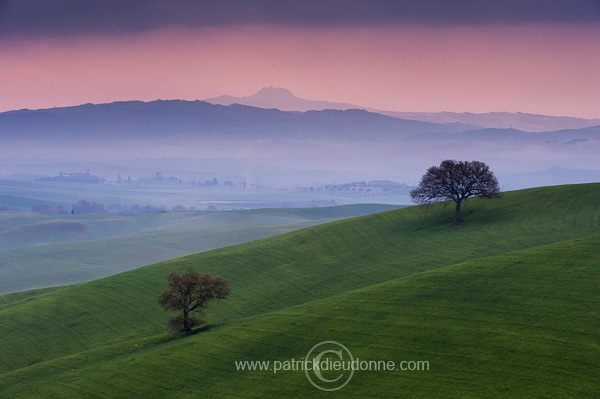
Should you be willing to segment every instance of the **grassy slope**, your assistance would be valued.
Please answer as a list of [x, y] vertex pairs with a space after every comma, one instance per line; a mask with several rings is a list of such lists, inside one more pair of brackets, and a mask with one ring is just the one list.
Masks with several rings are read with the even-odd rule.
[[[236, 292], [231, 300], [218, 305], [211, 314], [211, 322], [220, 323], [284, 308], [436, 268], [471, 259], [593, 234], [599, 231], [599, 208], [596, 200], [600, 192], [600, 185], [584, 185], [529, 190], [507, 194], [502, 201], [472, 201], [466, 209], [467, 219], [464, 225], [458, 228], [446, 222], [447, 209], [433, 209], [427, 216], [415, 208], [375, 215], [356, 220], [338, 222], [261, 241], [187, 257], [85, 284], [62, 288], [37, 296], [24, 293], [6, 298], [10, 303], [0, 308], [2, 343], [2, 369], [7, 371], [84, 350], [96, 349], [101, 353], [106, 344], [121, 345], [119, 350], [125, 350], [130, 343], [120, 344], [126, 340], [140, 340], [140, 348], [144, 347], [143, 337], [162, 332], [164, 316], [152, 300], [163, 287], [165, 274], [171, 270], [191, 266], [223, 275], [230, 280]], [[6, 376], [10, 382], [19, 375], [45, 365], [41, 364]], [[107, 357], [116, 356], [114, 348], [105, 352]], [[300, 337], [308, 334], [301, 329], [294, 333]], [[148, 345], [153, 348], [157, 340], [150, 339]], [[219, 328], [206, 335], [219, 333]]]
[[[418, 274], [271, 313], [234, 321], [189, 338], [171, 341], [164, 337], [149, 338], [44, 363], [0, 376], [6, 397], [64, 397], [71, 394], [80, 397], [132, 397], [157, 397], [192, 398], [196, 396], [253, 398], [270, 397], [302, 398], [309, 397], [411, 397], [415, 398], [546, 397], [591, 398], [600, 395], [597, 362], [600, 352], [600, 321], [598, 307], [600, 268], [597, 263], [600, 252], [600, 234], [589, 237], [481, 259]], [[430, 371], [358, 371], [347, 387], [337, 392], [321, 392], [311, 386], [301, 371], [278, 372], [235, 371], [236, 360], [275, 360], [302, 359], [313, 345], [324, 340], [336, 340], [348, 346], [354, 357], [364, 360], [428, 360]]]
[[309, 222], [289, 223], [278, 225], [244, 225], [212, 226], [182, 229], [170, 229], [166, 228], [130, 234], [112, 238], [73, 243], [42, 245], [0, 251], [0, 293], [84, 282], [112, 275], [153, 263], [182, 256], [192, 253], [204, 251], [259, 239], [326, 222], [326, 218]]
[[[10, 231], [19, 230], [34, 231], [40, 238], [56, 236], [56, 241], [70, 238], [55, 232], [49, 227], [59, 223], [63, 226], [74, 223], [82, 226], [79, 234], [69, 234], [71, 239], [86, 239], [88, 241], [29, 246], [21, 248], [0, 250], [0, 293], [75, 283], [92, 280], [172, 258], [258, 239], [326, 222], [334, 219], [363, 215], [396, 208], [392, 206], [366, 204], [312, 209], [268, 209], [241, 211], [202, 213], [143, 214], [135, 215], [81, 215], [52, 217], [18, 213], [4, 215], [2, 224], [5, 236], [11, 236], [13, 241], [23, 243], [28, 240], [11, 235]], [[88, 238], [105, 235], [113, 237], [93, 240]]]
[[191, 212], [145, 213], [120, 215], [106, 214], [85, 214], [49, 216], [26, 212], [0, 212], [0, 249], [9, 249], [49, 243], [63, 243], [108, 238], [146, 231], [166, 228], [171, 229], [181, 229], [228, 225], [252, 225], [263, 224], [278, 225], [303, 222], [309, 220], [354, 217], [397, 208], [397, 206], [370, 204], [301, 209], [263, 209], [239, 211], [213, 212]]

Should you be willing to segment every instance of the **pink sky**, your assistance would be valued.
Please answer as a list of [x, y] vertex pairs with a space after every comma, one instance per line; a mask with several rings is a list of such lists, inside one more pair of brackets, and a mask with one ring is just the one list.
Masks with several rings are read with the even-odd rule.
[[150, 32], [116, 36], [63, 38], [7, 41], [0, 44], [0, 111], [24, 108], [30, 109], [127, 100], [181, 99], [192, 100], [227, 94], [238, 96], [249, 95], [268, 85], [287, 88], [301, 98], [351, 103], [385, 110], [479, 112], [504, 111], [600, 118], [600, 27], [596, 25], [548, 25], [533, 24], [508, 26], [496, 25], [461, 27], [320, 27], [247, 26], [204, 28], [164, 28]]

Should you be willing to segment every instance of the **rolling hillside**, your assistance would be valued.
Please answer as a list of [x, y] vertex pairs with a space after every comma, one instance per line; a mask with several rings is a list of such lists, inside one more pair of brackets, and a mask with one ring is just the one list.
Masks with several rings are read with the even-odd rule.
[[[600, 184], [533, 189], [507, 193], [501, 201], [471, 200], [465, 208], [465, 222], [458, 226], [449, 221], [450, 209], [414, 207], [326, 224], [258, 241], [184, 257], [83, 284], [1, 296], [0, 397], [129, 397], [133, 394], [150, 397], [196, 397], [201, 393], [214, 397], [434, 397], [596, 397], [600, 392], [596, 363], [600, 355], [597, 302], [600, 219]], [[303, 357], [313, 345], [325, 340], [341, 341], [360, 359], [428, 360], [432, 366], [428, 372], [357, 372], [347, 389], [325, 393], [311, 386], [302, 372], [235, 372], [235, 360], [280, 360]], [[166, 315], [155, 302], [169, 271], [191, 267], [227, 277], [234, 289], [231, 299], [214, 306], [205, 332], [185, 339], [173, 339], [164, 334]]]
[[189, 254], [246, 242], [303, 228], [333, 220], [379, 212], [397, 208], [393, 206], [372, 204], [302, 209], [267, 209], [220, 212], [184, 212], [131, 214], [127, 215], [93, 214], [48, 216], [21, 212], [6, 212], [0, 215], [0, 294], [89, 281], [146, 265]]
[[[72, 396], [79, 397], [163, 397], [192, 398], [200, 394], [218, 398], [311, 397], [362, 398], [366, 397], [459, 398], [545, 397], [584, 398], [596, 397], [600, 391], [597, 374], [599, 320], [596, 310], [600, 272], [597, 266], [600, 235], [589, 237], [459, 264], [415, 275], [268, 314], [229, 322], [189, 338], [176, 340], [158, 337], [132, 341], [40, 364], [7, 374], [3, 381], [13, 382], [3, 392], [9, 396], [28, 397]], [[310, 385], [302, 371], [236, 371], [235, 361], [301, 359], [313, 344], [334, 338], [347, 345], [355, 357], [362, 359], [428, 360], [430, 369], [422, 371], [357, 371], [346, 388], [336, 392], [322, 392]]]

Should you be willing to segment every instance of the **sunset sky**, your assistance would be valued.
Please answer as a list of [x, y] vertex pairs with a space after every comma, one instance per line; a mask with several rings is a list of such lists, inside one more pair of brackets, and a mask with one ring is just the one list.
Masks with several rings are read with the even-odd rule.
[[285, 87], [302, 98], [352, 103], [385, 110], [479, 112], [504, 111], [600, 118], [600, 0], [315, 0], [295, 1], [269, 0], [52, 0], [0, 0], [0, 111], [24, 108], [30, 109], [129, 100], [181, 99], [192, 100], [223, 95], [248, 96], [265, 86]]

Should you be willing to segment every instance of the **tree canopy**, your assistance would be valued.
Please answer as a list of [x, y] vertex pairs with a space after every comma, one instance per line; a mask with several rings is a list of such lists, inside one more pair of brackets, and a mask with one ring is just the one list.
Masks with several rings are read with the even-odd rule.
[[192, 270], [190, 270], [185, 273], [172, 272], [167, 276], [168, 284], [168, 288], [159, 295], [158, 303], [166, 310], [180, 311], [181, 314], [170, 319], [169, 324], [172, 329], [177, 332], [182, 332], [191, 333], [193, 327], [203, 325], [205, 321], [195, 316], [202, 316], [209, 303], [221, 299], [225, 299], [230, 295], [231, 289], [225, 279], [219, 276], [214, 276], [207, 273], [202, 273]]
[[420, 204], [426, 204], [438, 201], [453, 200], [456, 204], [455, 215], [455, 219], [460, 219], [461, 205], [462, 201], [467, 198], [473, 196], [477, 196], [487, 198], [498, 198], [500, 194], [499, 184], [494, 174], [485, 163], [478, 161], [467, 161], [445, 160], [438, 166], [433, 166], [428, 169], [421, 179], [419, 186], [410, 193], [413, 202]]

